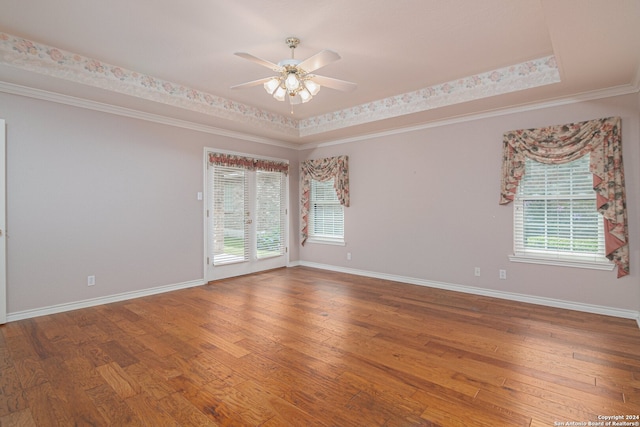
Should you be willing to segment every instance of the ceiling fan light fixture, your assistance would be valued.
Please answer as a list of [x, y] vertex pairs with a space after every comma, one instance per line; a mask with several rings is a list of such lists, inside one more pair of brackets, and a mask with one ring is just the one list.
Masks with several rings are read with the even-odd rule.
[[315, 96], [320, 90], [321, 86], [313, 81], [314, 80], [305, 80], [304, 84], [306, 88], [312, 96]]
[[300, 82], [295, 72], [290, 72], [287, 76], [285, 80], [285, 85], [288, 91], [291, 92], [295, 92], [300, 86]]
[[285, 97], [286, 93], [287, 95], [287, 90], [281, 86], [278, 86], [278, 87], [273, 94], [273, 96], [276, 100], [280, 101], [284, 101]]
[[280, 85], [280, 81], [279, 79], [275, 77], [271, 79], [264, 83], [264, 87], [267, 93], [272, 94], [273, 94]]
[[300, 96], [302, 103], [305, 103], [311, 100], [312, 98], [312, 96], [310, 92], [305, 88], [304, 88], [298, 92], [299, 97]]
[[299, 104], [303, 102], [300, 97], [296, 94], [294, 93], [290, 93], [289, 96], [289, 101], [291, 105], [295, 105]]

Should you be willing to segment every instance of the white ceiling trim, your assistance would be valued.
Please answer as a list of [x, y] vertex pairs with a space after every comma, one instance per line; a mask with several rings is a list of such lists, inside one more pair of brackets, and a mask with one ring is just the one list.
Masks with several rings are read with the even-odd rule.
[[299, 149], [299, 144], [291, 143], [282, 141], [219, 128], [212, 126], [179, 119], [127, 108], [61, 94], [0, 81], [0, 92], [37, 99], [85, 109], [117, 115], [190, 130], [247, 141], [293, 149]]
[[536, 110], [556, 107], [597, 100], [606, 98], [631, 94], [640, 94], [640, 88], [636, 85], [625, 85], [621, 86], [577, 94], [548, 101], [540, 102], [518, 106], [513, 106], [434, 121], [413, 126], [410, 126], [346, 138], [322, 142], [315, 142], [295, 147], [300, 150], [304, 150], [350, 143], [354, 142], [370, 140], [376, 138], [434, 128], [472, 121], [485, 119]]
[[16, 68], [91, 86], [131, 96], [234, 121], [239, 121], [293, 136], [298, 136], [297, 122], [293, 119], [200, 91], [151, 76], [60, 49], [4, 33], [0, 33], [0, 58], [5, 64]]
[[288, 136], [309, 136], [357, 125], [423, 111], [559, 82], [560, 76], [554, 56], [548, 56], [433, 86], [299, 121], [274, 113], [131, 70], [8, 34], [0, 32], [0, 59], [5, 64], [19, 69], [87, 85], [221, 118], [244, 123], [258, 128], [272, 130]]
[[432, 128], [528, 111], [565, 105], [611, 97], [632, 94], [640, 94], [640, 87], [632, 85], [627, 85], [570, 96], [544, 102], [515, 107], [510, 107], [421, 124], [416, 126], [412, 126], [341, 139], [303, 144], [289, 143], [281, 141], [223, 129], [215, 127], [159, 115], [70, 96], [8, 83], [0, 81], [0, 92], [78, 107], [171, 126], [247, 141], [293, 149], [299, 151], [360, 141]]
[[300, 136], [307, 136], [347, 127], [429, 110], [484, 98], [532, 88], [560, 82], [560, 76], [554, 55], [545, 57], [471, 76], [388, 98], [304, 120], [299, 121]]

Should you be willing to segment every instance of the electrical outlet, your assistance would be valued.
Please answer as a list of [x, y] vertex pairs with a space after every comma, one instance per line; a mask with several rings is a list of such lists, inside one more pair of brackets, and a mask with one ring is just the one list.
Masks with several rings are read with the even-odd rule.
[[507, 276], [506, 270], [501, 269], [500, 271], [499, 269], [499, 279], [504, 280], [506, 280]]
[[476, 277], [480, 277], [481, 273], [480, 267], [475, 267], [474, 274]]
[[347, 255], [347, 260], [351, 261], [350, 260], [352, 259], [351, 252], [348, 252]]
[[87, 279], [87, 286], [94, 286], [95, 284], [95, 276], [93, 275], [89, 275]]

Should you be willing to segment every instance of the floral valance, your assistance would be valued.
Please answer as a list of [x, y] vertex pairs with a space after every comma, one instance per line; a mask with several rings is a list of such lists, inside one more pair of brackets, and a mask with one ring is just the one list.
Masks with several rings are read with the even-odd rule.
[[311, 180], [322, 181], [327, 181], [333, 178], [335, 191], [338, 199], [342, 205], [348, 207], [350, 202], [349, 183], [348, 156], [338, 156], [334, 157], [304, 161], [301, 165], [301, 212], [302, 230], [301, 243], [304, 244], [308, 236], [308, 217], [310, 205], [310, 196]]
[[243, 168], [249, 170], [259, 170], [275, 172], [281, 172], [288, 176], [289, 168], [289, 164], [285, 162], [274, 161], [262, 159], [257, 159], [243, 156], [218, 153], [209, 153], [209, 163], [213, 165], [233, 167]]
[[500, 204], [506, 204], [514, 200], [519, 183], [525, 172], [525, 158], [548, 164], [561, 164], [575, 160], [590, 153], [590, 170], [593, 175], [593, 184], [597, 197], [597, 208], [605, 220], [605, 236], [606, 256], [618, 265], [618, 278], [629, 274], [628, 232], [621, 135], [621, 122], [618, 116], [581, 122], [535, 129], [516, 130], [505, 133], [503, 141], [503, 160]]

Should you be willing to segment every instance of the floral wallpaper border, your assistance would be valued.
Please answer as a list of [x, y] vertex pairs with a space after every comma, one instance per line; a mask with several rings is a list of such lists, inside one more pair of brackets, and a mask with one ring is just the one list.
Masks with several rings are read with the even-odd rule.
[[242, 122], [260, 128], [272, 130], [290, 136], [309, 136], [343, 128], [446, 106], [559, 82], [560, 78], [555, 58], [551, 56], [533, 60], [368, 103], [299, 121], [292, 118], [264, 110], [111, 64], [5, 33], [0, 32], [0, 62], [16, 68], [87, 85], [229, 120]]
[[77, 54], [0, 32], [0, 61], [16, 68], [87, 85], [135, 97], [165, 104], [234, 121], [241, 121], [260, 127], [271, 129], [289, 135], [298, 136], [297, 121], [287, 117], [260, 109], [158, 78]]
[[349, 126], [357, 125], [470, 101], [560, 82], [560, 76], [554, 56], [548, 56], [503, 68], [406, 93], [365, 104], [323, 115], [301, 120], [298, 125], [300, 136], [312, 135]]

